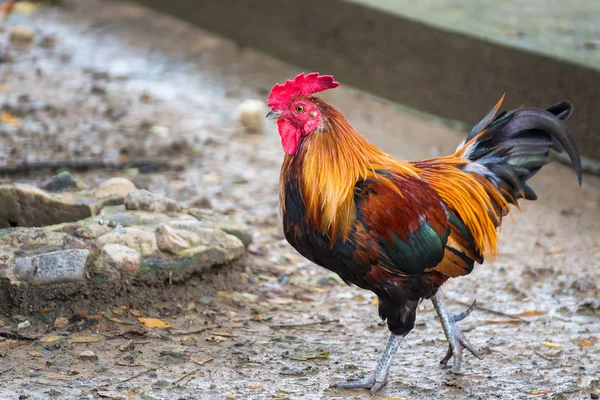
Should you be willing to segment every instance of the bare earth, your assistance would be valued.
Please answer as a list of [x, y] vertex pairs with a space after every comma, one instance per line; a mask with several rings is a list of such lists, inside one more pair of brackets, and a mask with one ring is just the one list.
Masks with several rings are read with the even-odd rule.
[[[246, 98], [264, 99], [274, 83], [289, 78], [302, 70], [164, 16], [160, 16], [136, 6], [97, 0], [88, 0], [26, 16], [12, 15], [8, 26], [19, 23], [35, 27], [38, 32], [34, 45], [10, 49], [14, 62], [0, 64], [1, 102], [14, 101], [21, 93], [63, 111], [48, 116], [57, 129], [26, 132], [12, 158], [44, 160], [91, 154], [108, 157], [127, 146], [130, 155], [151, 154], [156, 145], [149, 137], [147, 125], [165, 126], [170, 137], [184, 141], [186, 152], [174, 145], [175, 158], [188, 157], [184, 172], [141, 173], [121, 170], [139, 186], [164, 194], [187, 204], [209, 200], [216, 210], [242, 216], [255, 230], [251, 253], [229, 273], [219, 272], [228, 282], [216, 277], [147, 291], [142, 288], [128, 302], [100, 305], [98, 310], [80, 309], [72, 298], [73, 313], [104, 313], [82, 332], [57, 338], [66, 328], [52, 328], [56, 314], [45, 321], [29, 316], [32, 326], [20, 333], [45, 339], [19, 342], [0, 339], [0, 398], [60, 399], [101, 398], [146, 399], [371, 399], [366, 391], [344, 391], [328, 387], [337, 381], [370, 373], [387, 338], [387, 330], [378, 318], [374, 295], [342, 284], [324, 270], [305, 261], [284, 241], [279, 224], [277, 191], [279, 168], [283, 156], [275, 126], [268, 125], [265, 135], [244, 135], [235, 130], [235, 108]], [[409, 334], [392, 368], [390, 381], [379, 398], [518, 399], [522, 398], [583, 399], [600, 392], [600, 179], [587, 175], [579, 189], [574, 172], [560, 164], [550, 164], [531, 183], [541, 200], [525, 203], [503, 227], [499, 259], [477, 267], [471, 275], [448, 283], [444, 288], [450, 306], [457, 311], [474, 298], [482, 306], [527, 320], [525, 321], [477, 309], [465, 323], [477, 327], [468, 336], [485, 357], [483, 361], [466, 355], [460, 377], [438, 365], [448, 346], [429, 300], [422, 303], [415, 330]], [[398, 106], [342, 85], [323, 97], [341, 109], [354, 126], [377, 145], [399, 158], [418, 159], [452, 152], [461, 138], [447, 127], [419, 118]], [[157, 318], [171, 325], [171, 329], [140, 329], [138, 315]], [[91, 186], [118, 172], [91, 172], [74, 175]], [[2, 131], [2, 152], [14, 145], [15, 132]], [[27, 182], [48, 178], [51, 173], [2, 178]], [[18, 316], [0, 316], [3, 331], [23, 320]], [[44, 48], [38, 41], [49, 34], [57, 41], [52, 49]], [[82, 357], [85, 350], [92, 350], [98, 359]], [[8, 33], [2, 32], [0, 39], [6, 49]], [[108, 108], [126, 112], [118, 118]]]

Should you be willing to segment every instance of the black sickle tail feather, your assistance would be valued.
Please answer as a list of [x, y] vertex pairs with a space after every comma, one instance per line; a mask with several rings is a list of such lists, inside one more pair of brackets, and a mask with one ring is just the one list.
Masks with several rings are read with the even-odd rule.
[[572, 114], [573, 108], [569, 102], [564, 101], [551, 106], [546, 110], [535, 108], [522, 108], [508, 112], [504, 111], [496, 115], [500, 102], [496, 106], [487, 116], [474, 127], [459, 149], [465, 148], [462, 157], [472, 162], [464, 170], [483, 175], [493, 183], [509, 203], [515, 204], [518, 199], [536, 200], [538, 196], [526, 182], [532, 177], [545, 165], [551, 161], [548, 155], [551, 149], [560, 153], [566, 151], [577, 174], [579, 184], [581, 185], [582, 175], [580, 156], [575, 140], [564, 121]]

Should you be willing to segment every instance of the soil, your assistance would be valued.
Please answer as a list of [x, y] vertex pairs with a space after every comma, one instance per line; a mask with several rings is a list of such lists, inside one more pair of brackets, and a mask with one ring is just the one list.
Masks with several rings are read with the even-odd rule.
[[[89, 187], [117, 174], [132, 179], [137, 186], [163, 194], [189, 205], [199, 204], [240, 216], [255, 229], [248, 255], [229, 270], [217, 270], [214, 275], [146, 286], [133, 286], [119, 296], [98, 301], [75, 297], [69, 298], [69, 312], [55, 313], [51, 304], [28, 315], [0, 316], [3, 333], [26, 320], [32, 324], [19, 330], [22, 340], [0, 340], [1, 398], [60, 399], [101, 398], [148, 399], [368, 399], [368, 392], [329, 388], [337, 381], [370, 373], [389, 334], [379, 319], [374, 295], [345, 285], [328, 272], [304, 260], [283, 240], [278, 213], [278, 173], [283, 156], [275, 126], [267, 125], [264, 135], [245, 135], [236, 126], [236, 107], [247, 99], [264, 99], [273, 84], [291, 77], [302, 70], [176, 20], [127, 3], [92, 0], [84, 2], [67, 1], [61, 8], [45, 8], [29, 15], [11, 15], [0, 40], [13, 61], [0, 65], [0, 99], [9, 113], [20, 99], [29, 105], [21, 111], [22, 127], [1, 133], [6, 160], [53, 161], [76, 157], [171, 157], [179, 162], [179, 168], [74, 171], [74, 175]], [[540, 200], [526, 203], [503, 225], [499, 258], [476, 268], [469, 276], [449, 282], [444, 289], [450, 307], [456, 311], [475, 298], [481, 306], [463, 323], [477, 328], [468, 334], [473, 345], [483, 353], [483, 361], [466, 354], [461, 376], [438, 365], [448, 346], [429, 300], [421, 304], [415, 329], [409, 334], [392, 367], [389, 383], [377, 397], [418, 399], [513, 398], [585, 399], [600, 391], [600, 260], [600, 178], [587, 175], [579, 189], [573, 170], [554, 162], [532, 180]], [[322, 95], [344, 113], [353, 125], [374, 143], [399, 158], [416, 159], [450, 153], [461, 138], [451, 129], [399, 106], [344, 86]], [[17, 23], [36, 28], [36, 39], [28, 46], [8, 44], [7, 31]], [[6, 175], [1, 181], [38, 182], [51, 176], [55, 171], [41, 170], [19, 175]], [[139, 317], [157, 318], [171, 328], [142, 328]]]

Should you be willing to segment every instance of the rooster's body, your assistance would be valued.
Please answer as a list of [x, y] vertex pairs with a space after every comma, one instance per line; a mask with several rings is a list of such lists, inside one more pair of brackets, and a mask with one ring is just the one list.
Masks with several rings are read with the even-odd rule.
[[[567, 151], [581, 179], [579, 155], [574, 140], [563, 121], [571, 114], [572, 107], [565, 101], [545, 110], [526, 108], [498, 114], [500, 103], [477, 125], [453, 155], [417, 162], [400, 161], [379, 150], [357, 133], [337, 110], [311, 94], [338, 85], [331, 78], [309, 74], [274, 88], [269, 103], [279, 118], [279, 128], [286, 155], [281, 172], [280, 193], [284, 232], [289, 243], [306, 258], [336, 273], [346, 282], [374, 292], [379, 297], [379, 315], [387, 322], [392, 338], [374, 376], [364, 381], [341, 384], [347, 387], [367, 387], [376, 390], [384, 384], [391, 359], [402, 337], [413, 329], [419, 301], [432, 297], [450, 343], [450, 349], [445, 361], [454, 356], [454, 367], [459, 370], [463, 347], [477, 355], [455, 323], [467, 315], [454, 316], [445, 309], [439, 288], [449, 278], [469, 274], [477, 263], [496, 253], [497, 231], [510, 206], [522, 198], [534, 200], [536, 195], [526, 182], [547, 162], [549, 150]], [[390, 360], [382, 365], [387, 353]]]

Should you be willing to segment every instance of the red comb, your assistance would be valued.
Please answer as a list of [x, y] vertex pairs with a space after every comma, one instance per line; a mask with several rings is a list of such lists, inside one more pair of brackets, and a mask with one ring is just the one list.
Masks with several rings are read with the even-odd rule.
[[287, 80], [285, 84], [276, 84], [271, 91], [268, 101], [268, 105], [273, 109], [282, 109], [294, 98], [298, 96], [310, 96], [314, 93], [338, 87], [339, 83], [334, 80], [333, 76], [329, 75], [320, 75], [316, 71], [307, 75], [301, 73], [292, 80]]

